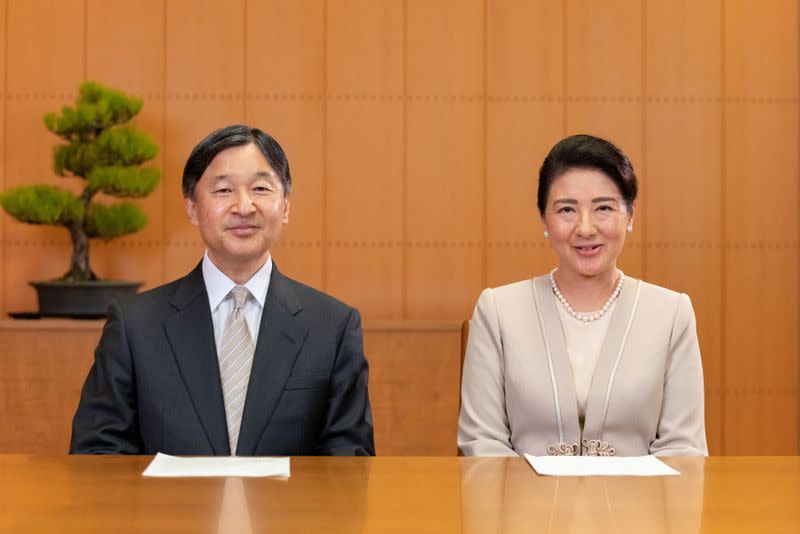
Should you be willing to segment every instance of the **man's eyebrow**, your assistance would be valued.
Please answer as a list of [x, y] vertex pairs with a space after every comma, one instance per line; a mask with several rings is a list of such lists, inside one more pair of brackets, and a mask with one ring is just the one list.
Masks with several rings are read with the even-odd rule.
[[[257, 171], [251, 176], [258, 178], [276, 178], [277, 174], [273, 171], [260, 170], [262, 171]], [[213, 177], [214, 181], [219, 181], [224, 180], [230, 178], [230, 174], [220, 174]]]

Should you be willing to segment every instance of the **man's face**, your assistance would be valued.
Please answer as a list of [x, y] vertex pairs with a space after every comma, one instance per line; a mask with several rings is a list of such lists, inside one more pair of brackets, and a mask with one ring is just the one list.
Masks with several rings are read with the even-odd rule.
[[283, 225], [288, 223], [289, 201], [285, 196], [281, 181], [257, 146], [252, 144], [229, 148], [220, 152], [210, 163], [196, 185], [194, 199], [185, 198], [185, 204], [191, 223], [198, 227], [202, 238], [208, 248], [209, 257], [217, 267], [237, 283], [243, 283], [265, 263], [270, 249], [279, 238]]

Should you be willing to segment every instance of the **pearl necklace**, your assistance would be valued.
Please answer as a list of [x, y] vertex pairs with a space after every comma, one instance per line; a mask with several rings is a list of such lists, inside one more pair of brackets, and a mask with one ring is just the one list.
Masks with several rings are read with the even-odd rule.
[[556, 282], [554, 274], [557, 270], [555, 267], [549, 274], [550, 282], [554, 293], [559, 301], [565, 308], [572, 317], [583, 322], [592, 322], [597, 320], [604, 316], [614, 302], [620, 295], [623, 282], [624, 274], [619, 270], [619, 276], [614, 290], [609, 298], [599, 311], [588, 315], [580, 314], [573, 309], [561, 292]]

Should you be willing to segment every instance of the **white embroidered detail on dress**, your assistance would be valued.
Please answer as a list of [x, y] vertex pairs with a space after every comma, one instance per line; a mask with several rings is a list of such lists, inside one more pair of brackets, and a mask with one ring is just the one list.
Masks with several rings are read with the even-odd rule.
[[548, 445], [547, 449], [548, 455], [559, 456], [575, 456], [579, 455], [579, 447], [577, 443], [570, 444], [564, 442]]
[[587, 440], [586, 438], [582, 440], [585, 456], [615, 456], [615, 449], [606, 441], [602, 441], [598, 439]]

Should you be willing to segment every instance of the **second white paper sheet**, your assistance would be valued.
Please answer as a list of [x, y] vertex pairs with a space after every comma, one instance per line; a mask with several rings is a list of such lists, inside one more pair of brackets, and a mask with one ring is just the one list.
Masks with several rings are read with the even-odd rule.
[[654, 456], [622, 457], [566, 456], [533, 456], [525, 453], [526, 459], [538, 474], [552, 476], [675, 476], [681, 474]]

